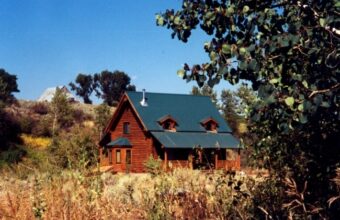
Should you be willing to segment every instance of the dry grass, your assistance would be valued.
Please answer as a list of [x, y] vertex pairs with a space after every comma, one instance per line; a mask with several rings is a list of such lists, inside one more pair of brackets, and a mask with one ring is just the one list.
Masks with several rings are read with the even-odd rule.
[[80, 173], [74, 172], [65, 172], [57, 176], [42, 175], [36, 176], [31, 176], [26, 180], [15, 179], [6, 177], [0, 180], [0, 219], [33, 219], [37, 218], [50, 219], [177, 219], [212, 219], [247, 218], [246, 210], [250, 205], [251, 188], [254, 182], [246, 177], [239, 175], [231, 176], [221, 172], [217, 172], [213, 174], [203, 174], [198, 171], [186, 170], [175, 170], [174, 172], [153, 177], [147, 174], [120, 174], [116, 175], [106, 174], [99, 176], [86, 177]]

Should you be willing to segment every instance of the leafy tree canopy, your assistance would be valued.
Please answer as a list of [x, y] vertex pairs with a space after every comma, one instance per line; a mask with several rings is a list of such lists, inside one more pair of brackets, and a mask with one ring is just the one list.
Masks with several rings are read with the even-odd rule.
[[15, 98], [12, 93], [15, 92], [19, 92], [17, 82], [17, 77], [14, 75], [12, 75], [7, 72], [3, 69], [0, 69], [0, 105], [6, 104], [11, 102], [15, 100]]
[[210, 42], [205, 43], [203, 47], [209, 58], [208, 62], [190, 66], [186, 64], [177, 74], [187, 80], [195, 80], [201, 87], [205, 82], [212, 87], [223, 79], [235, 84], [242, 80], [247, 80], [258, 93], [259, 100], [250, 113], [251, 119], [254, 124], [253, 128], [260, 141], [256, 145], [255, 155], [271, 173], [282, 177], [288, 175], [297, 180], [298, 187], [302, 188], [308, 182], [307, 195], [304, 199], [315, 207], [322, 208], [313, 214], [321, 216], [329, 210], [326, 206], [326, 201], [332, 193], [332, 186], [329, 179], [334, 177], [336, 167], [340, 165], [340, 148], [338, 138], [340, 134], [340, 73], [339, 69], [340, 59], [339, 43], [340, 39], [340, 4], [337, 0], [302, 1], [268, 0], [263, 1], [249, 0], [184, 0], [181, 11], [168, 10], [156, 16], [157, 25], [166, 27], [172, 30], [172, 36], [186, 43], [193, 29], [199, 27], [206, 33], [211, 36]]
[[72, 82], [70, 83], [69, 84], [71, 88], [71, 90], [76, 91], [76, 94], [84, 99], [84, 103], [88, 104], [92, 104], [92, 99], [91, 101], [90, 97], [94, 89], [93, 86], [93, 79], [92, 75], [81, 74], [80, 72], [76, 78], [75, 83]]
[[104, 103], [109, 104], [107, 105], [113, 106], [119, 100], [121, 96], [124, 91], [135, 91], [136, 89], [134, 85], [130, 84], [131, 79], [130, 78], [127, 74], [121, 71], [117, 71], [111, 72], [107, 70], [105, 70], [98, 74], [98, 73], [94, 75], [94, 79], [96, 95], [104, 100]]

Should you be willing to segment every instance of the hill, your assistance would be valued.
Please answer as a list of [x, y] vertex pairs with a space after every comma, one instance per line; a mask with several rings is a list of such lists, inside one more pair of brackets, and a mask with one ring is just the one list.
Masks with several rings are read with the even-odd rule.
[[7, 129], [10, 134], [14, 136], [11, 140], [11, 143], [6, 145], [3, 143], [0, 144], [0, 171], [13, 170], [21, 175], [18, 169], [25, 175], [32, 170], [44, 170], [48, 169], [57, 170], [69, 167], [70, 165], [75, 166], [76, 161], [79, 161], [80, 154], [86, 154], [85, 160], [93, 161], [96, 156], [96, 144], [100, 138], [101, 129], [97, 121], [97, 117], [109, 118], [116, 109], [107, 107], [106, 115], [99, 115], [96, 111], [100, 105], [94, 105], [79, 103], [69, 103], [70, 110], [63, 121], [59, 123], [55, 131], [53, 129], [54, 115], [52, 109], [51, 103], [21, 100], [5, 108], [4, 120], [11, 122]]

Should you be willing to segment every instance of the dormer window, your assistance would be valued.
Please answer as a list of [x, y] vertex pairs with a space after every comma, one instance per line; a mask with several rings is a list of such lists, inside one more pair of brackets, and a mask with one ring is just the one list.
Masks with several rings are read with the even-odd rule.
[[167, 115], [163, 117], [158, 120], [158, 123], [162, 126], [164, 130], [171, 131], [176, 131], [176, 126], [178, 125], [175, 119], [170, 116], [171, 115]]
[[218, 126], [219, 126], [217, 121], [210, 117], [205, 119], [204, 118], [201, 122], [201, 125], [207, 130], [205, 131], [212, 132], [217, 132], [217, 130]]

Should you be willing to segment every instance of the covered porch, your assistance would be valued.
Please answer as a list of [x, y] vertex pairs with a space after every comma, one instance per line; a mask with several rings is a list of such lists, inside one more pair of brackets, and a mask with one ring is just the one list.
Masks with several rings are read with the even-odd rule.
[[163, 168], [166, 170], [170, 170], [174, 168], [207, 169], [231, 169], [240, 170], [240, 144], [238, 140], [234, 138], [231, 134], [227, 133], [217, 134], [219, 133], [213, 133], [175, 132], [152, 132], [152, 135], [159, 141], [162, 150], [160, 155], [163, 160]]

